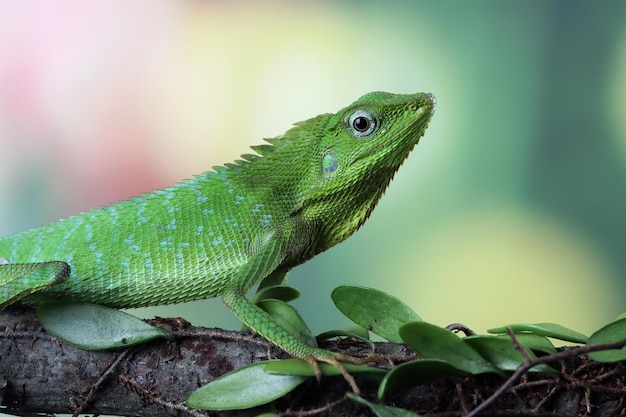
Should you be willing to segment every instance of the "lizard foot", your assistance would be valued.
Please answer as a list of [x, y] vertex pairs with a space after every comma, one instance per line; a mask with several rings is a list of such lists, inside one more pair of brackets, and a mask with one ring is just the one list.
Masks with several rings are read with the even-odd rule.
[[361, 358], [350, 356], [340, 353], [334, 353], [323, 351], [323, 354], [314, 355], [310, 355], [304, 358], [314, 369], [317, 381], [321, 381], [322, 373], [319, 364], [321, 362], [327, 363], [335, 367], [341, 374], [348, 383], [355, 394], [359, 395], [360, 391], [353, 376], [347, 371], [342, 363], [348, 363], [362, 365], [374, 363], [378, 365], [388, 365], [390, 364], [378, 355], [374, 354]]
[[[319, 363], [322, 362], [327, 363], [335, 367], [349, 384], [352, 390], [356, 395], [360, 395], [360, 391], [353, 376], [348, 372], [340, 361], [347, 358], [352, 359], [359, 359], [357, 358], [352, 358], [346, 355], [337, 354], [335, 355], [326, 355], [314, 356], [312, 355], [304, 358], [314, 369], [317, 381], [321, 381], [322, 374]], [[348, 360], [344, 362], [355, 363], [349, 360]]]

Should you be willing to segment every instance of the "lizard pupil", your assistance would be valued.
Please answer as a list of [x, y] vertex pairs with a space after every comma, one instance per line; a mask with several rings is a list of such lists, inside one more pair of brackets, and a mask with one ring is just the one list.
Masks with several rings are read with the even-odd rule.
[[354, 129], [360, 132], [364, 132], [368, 130], [370, 125], [370, 121], [367, 118], [363, 117], [358, 117], [354, 119], [353, 124]]
[[345, 122], [352, 134], [358, 138], [366, 138], [372, 135], [375, 131], [377, 127], [377, 121], [373, 114], [366, 110], [362, 109], [358, 109], [346, 118]]

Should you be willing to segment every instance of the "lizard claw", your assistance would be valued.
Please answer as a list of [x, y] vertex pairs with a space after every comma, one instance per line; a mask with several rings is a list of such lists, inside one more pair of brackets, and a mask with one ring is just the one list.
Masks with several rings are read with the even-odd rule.
[[304, 359], [314, 368], [317, 381], [321, 381], [322, 374], [319, 363], [322, 362], [327, 363], [335, 367], [349, 384], [352, 390], [356, 395], [360, 395], [360, 391], [353, 376], [348, 372], [339, 360], [348, 359], [346, 362], [354, 363], [351, 361], [355, 359], [348, 356], [339, 354], [335, 356], [324, 356], [320, 357], [310, 356]]

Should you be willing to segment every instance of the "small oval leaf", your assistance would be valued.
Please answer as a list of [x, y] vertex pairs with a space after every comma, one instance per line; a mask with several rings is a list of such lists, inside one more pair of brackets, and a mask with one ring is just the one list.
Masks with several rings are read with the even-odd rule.
[[[292, 359], [285, 359], [268, 362], [264, 370], [269, 374], [286, 375], [309, 377], [315, 377], [315, 371], [311, 364], [303, 360], [291, 358]], [[388, 371], [383, 369], [347, 363], [341, 363], [350, 374], [357, 374], [366, 378], [379, 381], [386, 375]], [[336, 367], [326, 363], [319, 363], [323, 375], [328, 376], [342, 375]]]
[[266, 287], [259, 290], [251, 299], [252, 303], [257, 303], [259, 301], [267, 299], [275, 299], [280, 300], [285, 302], [289, 302], [299, 298], [300, 292], [296, 289], [292, 287], [284, 285], [276, 285], [274, 286]]
[[355, 339], [366, 343], [370, 346], [372, 350], [375, 350], [375, 344], [369, 338], [369, 334], [368, 330], [361, 326], [356, 325], [342, 330], [332, 330], [318, 334], [316, 337], [317, 341], [326, 340], [334, 338], [342, 337]]
[[[487, 360], [503, 371], [508, 371], [512, 372], [525, 363], [526, 359], [516, 347], [511, 339], [507, 339], [499, 336], [490, 336], [478, 335], [464, 338], [463, 340]], [[530, 371], [548, 373], [558, 373], [546, 364], [540, 364], [530, 369]], [[526, 352], [530, 359], [536, 359], [536, 355], [526, 347]]]
[[171, 338], [171, 336], [164, 330], [148, 324], [134, 316], [116, 309], [94, 304], [81, 303], [71, 304], [44, 303], [37, 307], [37, 317], [44, 328], [50, 333], [69, 344], [87, 350], [99, 350], [124, 347], [146, 342], [159, 337]]
[[330, 339], [336, 337], [352, 337], [361, 340], [365, 341], [369, 341], [369, 332], [364, 326], [355, 325], [343, 329], [333, 330], [328, 331], [321, 333], [316, 336], [318, 340], [323, 340]]
[[[553, 354], [557, 353], [557, 351], [553, 344], [546, 337], [531, 333], [518, 333], [515, 335], [519, 343], [526, 347], [535, 352], [539, 352], [547, 354]], [[500, 338], [508, 340], [512, 340], [508, 334], [499, 334], [501, 335], [490, 336], [493, 337]]]
[[[617, 342], [626, 339], [626, 318], [622, 318], [603, 327], [592, 334], [588, 340], [587, 345], [593, 345]], [[605, 362], [609, 363], [622, 361], [626, 360], [626, 347], [619, 349], [614, 349], [589, 353], [589, 357], [594, 360], [600, 362]]]
[[466, 376], [468, 373], [457, 368], [444, 361], [436, 359], [421, 359], [404, 363], [393, 368], [385, 377], [379, 386], [378, 397], [380, 400], [389, 391], [396, 388], [412, 386], [429, 383], [452, 378]]
[[391, 342], [403, 343], [397, 331], [403, 324], [414, 321], [422, 321], [419, 316], [405, 304], [396, 298], [379, 290], [358, 286], [340, 286], [335, 289], [331, 296], [338, 309], [355, 323], [366, 328]]
[[403, 325], [400, 329], [400, 335], [407, 344], [425, 359], [438, 359], [446, 362], [458, 369], [474, 374], [478, 374], [490, 372], [504, 375], [501, 371], [485, 359], [463, 340], [454, 334], [442, 328], [426, 322], [414, 322]]
[[283, 327], [292, 335], [309, 346], [317, 347], [317, 342], [312, 333], [295, 308], [285, 302], [275, 299], [267, 299], [257, 302], [257, 305], [269, 314], [275, 319], [276, 323]]
[[215, 411], [245, 409], [268, 403], [290, 392], [307, 379], [306, 377], [278, 375], [272, 375], [265, 372], [264, 368], [271, 360], [248, 365], [230, 372], [220, 377], [196, 390], [187, 398], [186, 403], [189, 407]]
[[583, 334], [554, 323], [537, 323], [533, 324], [513, 324], [496, 328], [489, 329], [488, 332], [494, 334], [502, 334], [507, 333], [507, 327], [510, 327], [513, 332], [528, 332], [547, 337], [549, 337], [565, 341], [576, 343], [586, 343], [588, 337]]

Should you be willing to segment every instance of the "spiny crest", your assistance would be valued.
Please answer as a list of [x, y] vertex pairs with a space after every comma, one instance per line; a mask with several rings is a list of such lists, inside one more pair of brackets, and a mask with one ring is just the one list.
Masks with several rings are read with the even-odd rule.
[[300, 122], [294, 123], [293, 127], [282, 135], [272, 138], [264, 138], [265, 144], [249, 146], [256, 154], [245, 153], [241, 155], [239, 159], [232, 162], [226, 163], [222, 166], [213, 166], [215, 173], [221, 174], [224, 169], [231, 171], [236, 171], [246, 167], [250, 162], [259, 163], [263, 158], [267, 158], [276, 154], [282, 150], [287, 150], [291, 149], [296, 150], [303, 146], [308, 146], [307, 139], [320, 137], [318, 132], [326, 126], [331, 114], [322, 114], [315, 117]]
[[293, 127], [283, 134], [277, 137], [264, 139], [268, 144], [264, 144], [251, 146], [251, 148], [261, 156], [266, 157], [281, 149], [300, 145], [302, 141], [314, 137], [319, 137], [319, 131], [324, 128], [331, 114], [322, 114], [315, 117], [299, 122], [294, 123]]

